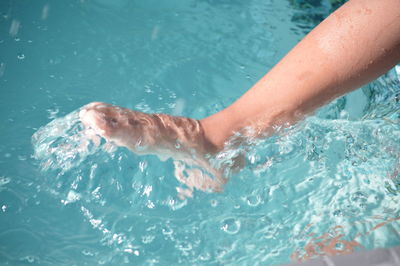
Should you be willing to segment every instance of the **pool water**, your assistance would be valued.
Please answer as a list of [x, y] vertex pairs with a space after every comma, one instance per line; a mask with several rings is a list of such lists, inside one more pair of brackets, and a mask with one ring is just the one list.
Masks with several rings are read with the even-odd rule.
[[[255, 141], [246, 152], [246, 168], [231, 177], [221, 193], [195, 191], [192, 198], [180, 199], [175, 187], [185, 187], [175, 179], [172, 159], [162, 162], [153, 155], [139, 156], [125, 149], [108, 147], [104, 140], [98, 147], [79, 134], [81, 127], [75, 111], [91, 101], [103, 101], [146, 112], [160, 112], [200, 119], [229, 105], [261, 77], [313, 27], [339, 5], [337, 1], [287, 1], [261, 0], [237, 1], [211, 0], [131, 1], [127, 0], [21, 1], [4, 0], [0, 4], [0, 114], [2, 122], [0, 126], [0, 264], [5, 265], [39, 264], [44, 265], [177, 265], [274, 265], [321, 256], [400, 245], [400, 134], [399, 115], [400, 71], [392, 70], [377, 80], [333, 102], [297, 125], [269, 139]], [[219, 156], [223, 162], [235, 150]], [[51, 144], [51, 153], [40, 144]]]

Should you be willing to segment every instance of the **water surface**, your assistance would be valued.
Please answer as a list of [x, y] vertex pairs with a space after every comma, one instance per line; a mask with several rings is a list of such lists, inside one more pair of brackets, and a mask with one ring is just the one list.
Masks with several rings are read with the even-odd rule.
[[[104, 264], [211, 264], [271, 265], [328, 254], [400, 245], [399, 201], [400, 197], [399, 164], [399, 77], [394, 70], [376, 81], [330, 104], [311, 117], [279, 135], [257, 142], [247, 153], [247, 167], [228, 182], [222, 193], [195, 192], [193, 198], [181, 200], [174, 189], [181, 184], [174, 178], [172, 159], [162, 163], [156, 156], [138, 156], [125, 149], [109, 150], [103, 145], [98, 147], [89, 142], [86, 150], [80, 150], [79, 124], [74, 117], [64, 117], [90, 101], [103, 101], [146, 112], [159, 112], [201, 118], [225, 107], [244, 92], [268, 70], [319, 21], [334, 8], [328, 1], [309, 1], [309, 5], [300, 5], [298, 1], [133, 1], [10, 1], [0, 2], [0, 114], [1, 118], [0, 165], [0, 260], [2, 264], [81, 265]], [[40, 150], [32, 135], [57, 117], [57, 129], [63, 129], [55, 135], [53, 153], [37, 157]]]

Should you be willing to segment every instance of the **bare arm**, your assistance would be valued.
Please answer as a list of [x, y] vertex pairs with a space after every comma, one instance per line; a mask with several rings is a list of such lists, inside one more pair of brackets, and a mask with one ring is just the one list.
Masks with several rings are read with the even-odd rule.
[[[94, 103], [84, 106], [80, 113], [81, 120], [88, 129], [93, 129], [96, 133], [120, 146], [126, 147], [141, 154], [145, 153], [162, 154], [200, 166], [217, 178], [205, 178], [202, 171], [187, 171], [189, 178], [185, 177], [183, 168], [177, 164], [175, 173], [179, 181], [187, 184], [189, 190], [181, 194], [190, 196], [194, 188], [218, 191], [226, 180], [223, 176], [226, 168], [214, 169], [209, 163], [208, 154], [217, 152], [223, 148], [226, 141], [236, 132], [243, 132], [243, 129], [250, 126], [260, 135], [273, 133], [273, 126], [294, 123], [323, 104], [372, 80], [384, 73], [400, 61], [400, 0], [351, 0], [326, 19], [289, 52], [277, 65], [232, 105], [218, 113], [199, 121], [187, 118], [158, 114], [152, 115], [102, 103]], [[241, 155], [235, 159], [234, 169], [242, 168]]]
[[223, 147], [225, 141], [235, 132], [239, 132], [247, 126], [251, 126], [259, 133], [272, 133], [272, 126], [295, 122], [324, 104], [373, 80], [387, 71], [400, 61], [400, 0], [350, 0], [320, 24], [299, 43], [268, 73], [240, 98], [229, 107], [215, 114], [200, 121], [206, 136], [210, 142], [219, 148]]
[[324, 104], [345, 93], [357, 88], [384, 73], [400, 61], [400, 0], [351, 0], [335, 12], [319, 25], [289, 52], [277, 65], [240, 98], [229, 107], [200, 121], [187, 118], [164, 115], [152, 115], [102, 103], [92, 103], [82, 108], [80, 115], [82, 122], [98, 134], [120, 146], [124, 146], [135, 152], [160, 154], [164, 153], [179, 160], [194, 157], [199, 165], [207, 165], [209, 153], [214, 154], [223, 148], [226, 141], [236, 132], [243, 132], [244, 128], [251, 127], [260, 135], [273, 133], [274, 126], [294, 123]]

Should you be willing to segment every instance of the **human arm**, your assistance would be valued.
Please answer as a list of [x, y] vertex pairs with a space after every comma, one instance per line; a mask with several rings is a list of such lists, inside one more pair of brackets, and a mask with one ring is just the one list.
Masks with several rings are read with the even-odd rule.
[[214, 154], [223, 149], [226, 141], [237, 132], [246, 134], [245, 128], [252, 127], [257, 135], [263, 136], [274, 133], [274, 127], [294, 123], [324, 104], [345, 93], [357, 88], [384, 73], [400, 61], [400, 0], [351, 0], [331, 15], [319, 25], [298, 44], [269, 72], [239, 99], [230, 106], [219, 112], [199, 121], [188, 118], [148, 114], [100, 103], [93, 103], [83, 107], [80, 114], [82, 122], [88, 127], [94, 129], [98, 134], [120, 146], [124, 146], [138, 153], [166, 153], [176, 159], [193, 157], [207, 162], [208, 154]]
[[207, 139], [219, 149], [223, 148], [226, 141], [236, 132], [241, 132], [248, 127], [253, 128], [257, 135], [273, 134], [274, 127], [294, 123], [324, 104], [375, 79], [386, 72], [400, 61], [400, 0], [350, 0], [321, 23], [290, 51], [280, 62], [241, 97], [229, 107], [200, 121]]

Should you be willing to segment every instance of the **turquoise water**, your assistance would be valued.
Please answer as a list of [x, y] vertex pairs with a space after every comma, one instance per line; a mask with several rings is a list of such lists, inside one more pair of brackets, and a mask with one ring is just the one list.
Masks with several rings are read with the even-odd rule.
[[[79, 137], [80, 123], [72, 116], [64, 117], [90, 101], [103, 101], [146, 112], [161, 112], [198, 118], [211, 114], [228, 105], [252, 85], [333, 8], [328, 1], [275, 1], [271, 0], [231, 1], [130, 1], [126, 0], [58, 1], [4, 1], [0, 2], [0, 114], [1, 118], [0, 165], [0, 263], [6, 265], [36, 264], [45, 265], [109, 265], [132, 264], [156, 265], [197, 264], [271, 265], [328, 254], [400, 245], [399, 108], [400, 79], [395, 70], [357, 91], [330, 104], [311, 117], [279, 135], [255, 143], [247, 153], [247, 167], [232, 177], [221, 193], [194, 192], [193, 198], [183, 200], [178, 197], [175, 187], [185, 187], [174, 178], [172, 159], [162, 162], [155, 156], [138, 156], [124, 149], [110, 150], [104, 146], [96, 147], [90, 143], [86, 150], [78, 149], [85, 140]], [[54, 136], [54, 148], [50, 154], [40, 151], [37, 138], [31, 138], [40, 129], [59, 129], [45, 134]], [[220, 154], [220, 160], [227, 160], [227, 154]]]

